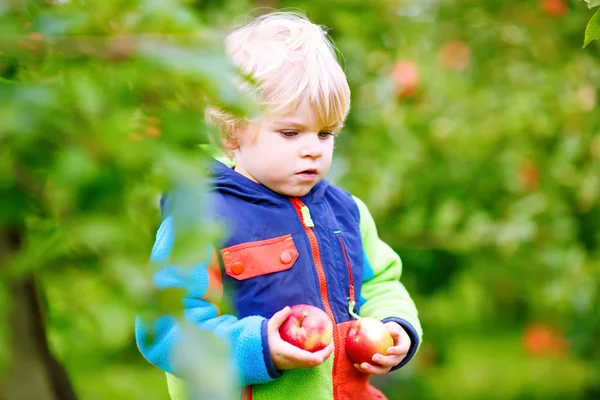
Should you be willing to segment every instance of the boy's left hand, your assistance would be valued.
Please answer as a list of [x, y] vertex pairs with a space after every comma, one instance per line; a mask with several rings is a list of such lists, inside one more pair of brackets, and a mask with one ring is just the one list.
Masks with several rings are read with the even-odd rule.
[[394, 346], [389, 348], [387, 351], [387, 356], [380, 354], [375, 354], [373, 357], [373, 363], [369, 363], [355, 364], [354, 366], [361, 372], [379, 376], [387, 374], [392, 368], [400, 363], [406, 356], [411, 345], [411, 339], [403, 328], [397, 322], [386, 322], [386, 326], [390, 332], [394, 341]]

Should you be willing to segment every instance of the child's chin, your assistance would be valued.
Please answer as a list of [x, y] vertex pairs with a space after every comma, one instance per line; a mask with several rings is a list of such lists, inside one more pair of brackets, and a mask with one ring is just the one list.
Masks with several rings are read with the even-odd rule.
[[281, 188], [281, 190], [275, 190], [279, 193], [286, 196], [295, 197], [301, 197], [307, 194], [312, 188], [313, 187], [300, 187], [298, 188]]
[[309, 192], [307, 191], [301, 191], [303, 192], [295, 191], [286, 191], [284, 192], [280, 193], [280, 194], [291, 197], [301, 197], [307, 194]]

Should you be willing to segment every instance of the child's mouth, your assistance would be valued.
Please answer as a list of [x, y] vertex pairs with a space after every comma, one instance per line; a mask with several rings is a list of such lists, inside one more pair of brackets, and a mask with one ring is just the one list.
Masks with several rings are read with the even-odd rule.
[[296, 175], [300, 176], [303, 180], [307, 180], [308, 181], [314, 180], [317, 176], [317, 171], [313, 169], [308, 169], [310, 170], [305, 170], [298, 173]]

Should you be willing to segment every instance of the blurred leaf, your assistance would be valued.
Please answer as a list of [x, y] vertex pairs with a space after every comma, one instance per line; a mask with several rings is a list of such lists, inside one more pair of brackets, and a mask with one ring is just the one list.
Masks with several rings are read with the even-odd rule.
[[84, 218], [78, 221], [74, 221], [73, 225], [69, 228], [69, 238], [75, 246], [85, 249], [90, 249], [94, 251], [101, 251], [105, 249], [115, 248], [121, 243], [123, 243], [123, 238], [125, 231], [122, 226], [119, 219], [106, 216], [97, 215], [92, 217]]
[[131, 337], [131, 328], [132, 320], [136, 317], [132, 310], [125, 308], [116, 298], [111, 301], [107, 301], [99, 304], [91, 311], [94, 317], [99, 330], [98, 337], [100, 345], [109, 351], [119, 349], [127, 345]]
[[600, 0], [584, 0], [588, 5], [589, 9], [600, 6]]
[[187, 390], [190, 400], [212, 399], [217, 400], [232, 400], [240, 397], [239, 383], [235, 377], [238, 376], [237, 372], [229, 361], [231, 356], [229, 347], [226, 341], [212, 333], [187, 324], [182, 324], [182, 328], [184, 340], [175, 345], [172, 362], [180, 370], [187, 384]]
[[[105, 271], [109, 274], [116, 286], [122, 289], [126, 297], [133, 300], [141, 308], [146, 300], [147, 295], [153, 291], [153, 282], [147, 271], [140, 268], [139, 264], [135, 263], [127, 257], [116, 258], [112, 257], [105, 260]], [[176, 309], [180, 309], [178, 305]]]
[[28, 241], [24, 246], [21, 252], [13, 259], [12, 266], [12, 271], [17, 274], [23, 274], [42, 270], [45, 265], [50, 265], [66, 255], [68, 247], [68, 242], [63, 232], [57, 231], [49, 231], [45, 236], [30, 237]]
[[236, 86], [235, 82], [242, 78], [224, 54], [199, 50], [193, 50], [156, 43], [142, 46], [139, 50], [142, 56], [161, 65], [170, 70], [199, 79], [206, 95], [218, 105], [238, 115], [253, 116], [258, 113], [258, 109], [251, 99]]
[[85, 113], [91, 117], [97, 117], [102, 108], [102, 97], [101, 88], [98, 82], [94, 82], [90, 76], [85, 76], [85, 75], [78, 77], [71, 75], [70, 78], [73, 82], [78, 105]]
[[47, 11], [38, 15], [35, 22], [32, 26], [32, 30], [41, 33], [44, 38], [49, 38], [56, 37], [68, 34], [73, 30], [79, 28], [88, 23], [94, 18], [92, 13], [80, 11], [76, 12], [70, 11], [61, 15], [56, 9], [52, 11]]
[[183, 289], [177, 288], [167, 288], [165, 289], [154, 289], [152, 294], [155, 299], [155, 311], [160, 315], [180, 315], [183, 310], [182, 298], [183, 300], [187, 294]]
[[[2, 271], [0, 274], [0, 321], [6, 321], [8, 318], [8, 314], [11, 306], [7, 287], [6, 286], [6, 278], [2, 275], [6, 272]], [[6, 370], [9, 364], [9, 346], [1, 345], [0, 348], [0, 375], [2, 375]], [[0, 324], [0, 343], [3, 344], [8, 343], [9, 338], [7, 327], [10, 325], [2, 323], [4, 324]]]

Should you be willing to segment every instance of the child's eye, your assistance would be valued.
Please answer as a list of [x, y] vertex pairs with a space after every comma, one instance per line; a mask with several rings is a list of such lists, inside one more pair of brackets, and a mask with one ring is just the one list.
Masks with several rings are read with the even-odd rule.
[[334, 135], [333, 132], [326, 131], [322, 131], [318, 134], [320, 138], [324, 139]]
[[291, 131], [288, 130], [284, 131], [280, 131], [281, 134], [286, 137], [294, 137], [299, 132], [295, 131]]

